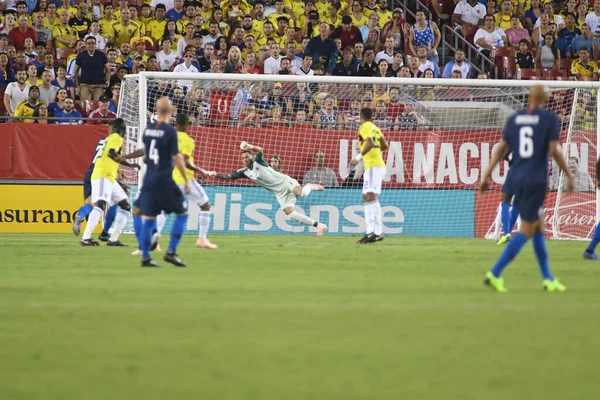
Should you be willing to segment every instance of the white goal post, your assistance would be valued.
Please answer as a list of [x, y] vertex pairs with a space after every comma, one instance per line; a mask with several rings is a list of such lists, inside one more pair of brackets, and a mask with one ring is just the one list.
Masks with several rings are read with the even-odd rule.
[[[549, 236], [556, 239], [589, 239], [600, 216], [600, 199], [594, 185], [595, 165], [600, 149], [599, 82], [375, 78], [351, 77], [143, 72], [125, 76], [122, 83], [118, 114], [128, 125], [127, 152], [140, 145], [140, 132], [152, 117], [156, 100], [165, 94], [173, 99], [175, 112], [188, 114], [193, 122], [189, 133], [196, 143], [194, 158], [197, 165], [220, 172], [232, 172], [241, 167], [239, 143], [244, 140], [264, 148], [267, 163], [274, 157], [283, 165], [283, 172], [300, 181], [327, 185], [326, 191], [298, 200], [298, 210], [328, 224], [330, 234], [361, 234], [364, 230], [360, 184], [361, 168], [353, 172], [347, 164], [356, 153], [356, 110], [370, 105], [375, 113], [374, 122], [381, 127], [391, 147], [384, 155], [387, 166], [381, 202], [384, 215], [384, 233], [388, 235], [456, 237], [493, 237], [498, 227], [495, 222], [508, 162], [503, 162], [493, 173], [491, 191], [481, 198], [476, 193], [477, 185], [499, 139], [506, 119], [514, 112], [527, 106], [527, 93], [533, 84], [544, 84], [551, 92], [548, 109], [560, 115], [563, 122], [561, 145], [570, 167], [578, 174], [575, 193], [565, 193], [563, 177], [554, 162], [549, 165], [549, 185], [546, 203], [546, 225]], [[222, 233], [313, 234], [312, 230], [288, 220], [272, 194], [246, 180], [225, 181], [209, 178], [202, 182], [210, 198], [213, 215], [210, 234]], [[191, 204], [187, 231], [196, 231], [198, 206]], [[130, 183], [141, 183], [141, 174], [129, 174]]]

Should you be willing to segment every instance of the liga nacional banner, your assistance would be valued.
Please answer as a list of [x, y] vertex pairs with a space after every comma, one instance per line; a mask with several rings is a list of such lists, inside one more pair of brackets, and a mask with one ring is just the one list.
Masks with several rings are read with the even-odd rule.
[[82, 186], [52, 185], [0, 185], [0, 233], [71, 233], [74, 215], [83, 203], [83, 191]]

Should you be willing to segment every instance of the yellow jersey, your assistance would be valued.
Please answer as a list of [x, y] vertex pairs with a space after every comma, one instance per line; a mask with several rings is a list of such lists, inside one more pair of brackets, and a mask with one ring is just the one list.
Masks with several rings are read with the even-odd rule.
[[383, 159], [380, 144], [380, 140], [383, 136], [381, 130], [374, 124], [370, 121], [367, 121], [360, 126], [358, 130], [358, 136], [361, 151], [365, 148], [367, 138], [372, 138], [373, 146], [367, 153], [363, 155], [364, 166], [365, 170], [372, 167], [385, 167], [386, 165]]
[[92, 180], [99, 179], [109, 179], [113, 184], [116, 180], [120, 164], [109, 157], [110, 150], [113, 149], [116, 153], [120, 153], [123, 143], [123, 139], [118, 133], [113, 133], [108, 136], [97, 156], [93, 172], [91, 178]]
[[[179, 151], [184, 157], [188, 155], [193, 164], [193, 156], [195, 145], [194, 140], [188, 136], [185, 132], [177, 131], [178, 139], [178, 145]], [[172, 175], [174, 182], [178, 185], [185, 184], [186, 181], [181, 174], [176, 166], [173, 170], [173, 175]], [[186, 169], [186, 174], [189, 180], [194, 178], [195, 172], [190, 169]]]
[[128, 22], [127, 26], [124, 26], [121, 21], [117, 21], [110, 25], [114, 33], [115, 40], [115, 44], [120, 47], [124, 43], [129, 43], [133, 37], [141, 37], [141, 26], [137, 22], [133, 21]]
[[52, 35], [54, 39], [55, 44], [55, 48], [72, 48], [68, 45], [60, 42], [55, 38], [60, 37], [66, 39], [71, 40], [78, 37], [77, 31], [73, 28], [69, 26], [65, 27], [61, 25], [55, 25], [52, 31]]
[[572, 62], [571, 71], [572, 75], [577, 75], [578, 78], [593, 78], [594, 74], [598, 71], [598, 65], [593, 61], [589, 61], [585, 64], [581, 63], [580, 59], [576, 59]]
[[297, 18], [300, 18], [300, 16], [304, 15], [305, 7], [305, 3], [301, 0], [284, 0], [284, 7], [288, 7], [294, 13]]
[[[27, 98], [18, 103], [15, 109], [14, 114], [15, 117], [26, 117], [33, 116], [35, 112], [36, 112], [40, 105], [46, 104], [38, 100], [35, 105], [31, 104]], [[19, 120], [19, 122], [29, 123], [33, 123], [35, 120], [27, 119]]]
[[166, 28], [167, 20], [165, 19], [159, 22], [155, 18], [146, 24], [146, 34], [156, 41], [158, 44], [163, 37]]

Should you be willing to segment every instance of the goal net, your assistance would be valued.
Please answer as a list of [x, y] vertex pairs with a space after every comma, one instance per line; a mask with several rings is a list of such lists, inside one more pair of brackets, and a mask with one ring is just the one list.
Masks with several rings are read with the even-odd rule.
[[[158, 97], [169, 96], [174, 104], [173, 114], [188, 114], [193, 123], [188, 133], [196, 142], [194, 162], [208, 171], [232, 172], [242, 168], [240, 142], [246, 141], [264, 148], [266, 161], [301, 183], [320, 183], [326, 187], [325, 192], [315, 192], [297, 201], [297, 210], [329, 226], [328, 234], [358, 235], [364, 232], [363, 208], [361, 200], [363, 167], [351, 168], [348, 163], [356, 154], [359, 113], [362, 107], [374, 108], [374, 121], [382, 130], [391, 147], [384, 153], [386, 172], [380, 202], [383, 209], [384, 235], [496, 238], [502, 228], [496, 221], [508, 164], [504, 161], [493, 171], [491, 191], [481, 198], [475, 190], [500, 138], [505, 121], [513, 113], [527, 106], [527, 97], [532, 81], [451, 80], [382, 78], [308, 77], [274, 75], [144, 73], [124, 77], [118, 114], [128, 125], [127, 151], [139, 145], [141, 129], [152, 119]], [[549, 164], [549, 184], [545, 207], [545, 216], [548, 235], [558, 239], [583, 239], [591, 236], [596, 219], [597, 197], [593, 179], [598, 146], [597, 93], [593, 82], [547, 81], [551, 94], [547, 107], [562, 119], [561, 145], [570, 167], [576, 176], [576, 192], [565, 192], [565, 180], [554, 162]], [[287, 219], [273, 194], [245, 179], [230, 181], [207, 178], [201, 182], [209, 196], [212, 207], [211, 234], [314, 234], [314, 230]], [[191, 203], [186, 233], [197, 232], [199, 206]], [[128, 177], [134, 185], [141, 180], [141, 174], [130, 173]]]

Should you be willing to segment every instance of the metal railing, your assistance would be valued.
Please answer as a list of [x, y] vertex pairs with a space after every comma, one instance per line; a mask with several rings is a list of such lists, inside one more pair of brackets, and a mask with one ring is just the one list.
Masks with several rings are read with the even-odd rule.
[[480, 53], [477, 48], [463, 37], [459, 32], [448, 25], [442, 27], [442, 52], [447, 55], [449, 50], [453, 53], [460, 49], [465, 51], [465, 55], [467, 60], [471, 65], [474, 70], [478, 73], [483, 72], [489, 73], [491, 70], [492, 74], [491, 78], [498, 79], [498, 68], [494, 61]]

